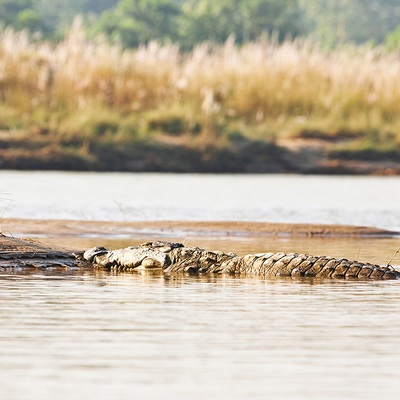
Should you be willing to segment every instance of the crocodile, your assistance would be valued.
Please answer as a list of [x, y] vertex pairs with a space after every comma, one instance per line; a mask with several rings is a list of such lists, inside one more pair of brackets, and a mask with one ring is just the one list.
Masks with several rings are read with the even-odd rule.
[[40, 269], [49, 270], [66, 270], [101, 267], [114, 271], [125, 271], [158, 270], [166, 274], [179, 273], [212, 274], [227, 274], [241, 276], [256, 276], [266, 278], [290, 277], [328, 278], [361, 280], [370, 279], [400, 279], [400, 272], [388, 265], [384, 267], [375, 264], [352, 261], [346, 259], [295, 253], [272, 252], [252, 254], [241, 256], [235, 254], [218, 251], [210, 251], [196, 247], [186, 247], [180, 243], [172, 243], [163, 241], [147, 242], [141, 245], [114, 250], [108, 250], [103, 247], [95, 247], [84, 252], [75, 252], [61, 248], [57, 249], [46, 247], [32, 241], [26, 241], [1, 235], [0, 248], [0, 271]]
[[162, 241], [148, 242], [141, 245], [114, 250], [109, 250], [103, 247], [95, 247], [84, 252], [82, 258], [97, 267], [101, 267], [116, 271], [130, 271], [158, 269], [167, 274], [176, 273], [215, 274], [226, 274], [242, 276], [256, 276], [264, 278], [289, 277], [301, 277], [361, 280], [400, 279], [400, 272], [389, 265], [383, 267], [375, 264], [353, 261], [346, 259], [295, 253], [274, 252], [251, 254], [240, 256], [234, 253], [227, 253], [219, 251], [210, 251], [196, 247], [186, 247], [180, 243], [173, 243]]

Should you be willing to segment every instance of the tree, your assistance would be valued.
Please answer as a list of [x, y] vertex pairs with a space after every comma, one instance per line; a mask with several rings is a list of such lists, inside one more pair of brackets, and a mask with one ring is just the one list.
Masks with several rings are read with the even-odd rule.
[[155, 39], [162, 42], [170, 41], [174, 42], [178, 41], [184, 49], [189, 49], [201, 42], [207, 41], [224, 42], [230, 35], [234, 35], [237, 42], [241, 43], [247, 40], [254, 40], [262, 34], [276, 32], [281, 39], [288, 35], [296, 36], [305, 32], [303, 21], [304, 16], [299, 5], [299, 0], [199, 0], [120, 0], [115, 10], [110, 10], [103, 13], [99, 22], [96, 27], [97, 32], [102, 32], [111, 37], [119, 37], [125, 46], [132, 47]]
[[0, 0], [0, 21], [6, 26], [11, 26], [17, 30], [21, 30], [26, 29], [32, 32], [34, 32], [46, 30], [46, 26], [41, 15], [34, 7], [34, 1], [30, 0]]
[[376, 43], [383, 43], [387, 34], [395, 29], [400, 23], [400, 2], [397, 0], [354, 0], [354, 8], [348, 22], [348, 40], [357, 43], [372, 41]]
[[317, 40], [323, 44], [329, 46], [333, 46], [347, 42], [352, 42], [358, 44], [367, 42], [382, 43], [389, 32], [393, 31], [400, 22], [400, 5], [399, 0], [301, 0], [301, 5], [303, 6], [312, 22], [312, 31]]
[[35, 9], [42, 17], [48, 28], [47, 36], [53, 38], [58, 38], [63, 36], [69, 29], [74, 19], [77, 15], [98, 15], [108, 9], [115, 7], [119, 0], [34, 0]]
[[182, 9], [183, 13], [179, 22], [181, 43], [186, 48], [192, 47], [197, 43], [207, 41], [220, 42], [224, 42], [231, 34], [235, 34], [237, 40], [241, 41], [243, 34], [243, 21], [244, 5], [241, 0], [225, 0], [216, 2], [212, 0], [188, 0], [183, 3]]
[[0, 18], [5, 25], [12, 25], [20, 12], [27, 8], [30, 8], [32, 5], [32, 1], [28, 0], [0, 0]]
[[180, 37], [185, 47], [193, 47], [197, 42], [207, 41], [224, 42], [230, 35], [234, 35], [238, 43], [250, 40], [254, 40], [264, 33], [277, 33], [281, 39], [289, 35], [294, 36], [305, 33], [303, 14], [297, 0], [249, 0], [245, 1], [237, 0], [221, 0], [217, 2], [212, 0], [186, 0], [182, 6], [183, 14], [180, 20]]
[[386, 36], [385, 41], [386, 48], [389, 50], [393, 50], [400, 49], [400, 24], [396, 29], [391, 32]]
[[277, 33], [281, 40], [289, 36], [294, 37], [305, 34], [306, 30], [304, 22], [305, 15], [297, 0], [283, 0], [279, 1], [271, 0], [251, 0], [246, 2], [247, 12], [245, 23], [245, 29], [247, 37], [251, 39], [255, 39], [264, 33]]
[[76, 3], [76, 9], [81, 8], [81, 12], [85, 13], [96, 14], [100, 14], [106, 10], [115, 8], [120, 0], [75, 0], [71, 3]]
[[20, 11], [13, 22], [13, 25], [16, 30], [22, 30], [26, 29], [31, 32], [34, 32], [47, 30], [47, 27], [44, 25], [42, 17], [36, 10], [29, 8]]
[[121, 0], [115, 10], [106, 11], [102, 15], [96, 30], [104, 32], [110, 37], [119, 38], [126, 47], [133, 47], [156, 39], [161, 42], [172, 41], [177, 40], [177, 18], [180, 14], [180, 9], [176, 1], [168, 0]]

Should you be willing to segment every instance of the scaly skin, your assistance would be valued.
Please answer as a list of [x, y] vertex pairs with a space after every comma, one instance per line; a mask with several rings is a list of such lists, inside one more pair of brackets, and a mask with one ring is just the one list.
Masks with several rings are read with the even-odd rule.
[[368, 279], [400, 279], [400, 272], [389, 266], [383, 267], [376, 265], [323, 256], [314, 256], [305, 254], [289, 253], [271, 253], [251, 254], [244, 256], [239, 256], [233, 253], [225, 253], [217, 251], [208, 251], [203, 249], [186, 247], [179, 243], [159, 242], [150, 242], [139, 245], [117, 250], [108, 250], [102, 247], [96, 247], [85, 252], [83, 258], [96, 265], [118, 271], [131, 271], [145, 269], [160, 269], [167, 273], [177, 273], [181, 272], [223, 274], [257, 276], [265, 278], [288, 277], [303, 277], [349, 279], [363, 280]]

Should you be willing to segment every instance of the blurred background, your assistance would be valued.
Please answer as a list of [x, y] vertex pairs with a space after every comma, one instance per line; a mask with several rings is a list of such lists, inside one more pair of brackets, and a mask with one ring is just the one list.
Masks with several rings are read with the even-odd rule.
[[220, 0], [106, 0], [98, 1], [0, 0], [0, 167], [10, 169], [39, 169], [154, 172], [266, 172], [378, 174], [391, 175], [400, 173], [400, 90], [399, 79], [400, 6], [396, 0], [284, 0]]

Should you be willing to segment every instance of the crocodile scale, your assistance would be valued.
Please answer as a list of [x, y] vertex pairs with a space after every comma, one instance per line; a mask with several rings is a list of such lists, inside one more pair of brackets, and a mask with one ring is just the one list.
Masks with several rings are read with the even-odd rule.
[[218, 251], [210, 251], [195, 247], [186, 247], [180, 243], [160, 242], [148, 242], [138, 246], [133, 246], [117, 250], [108, 250], [103, 247], [96, 247], [85, 252], [83, 258], [98, 266], [108, 268], [115, 271], [130, 271], [148, 269], [161, 269], [166, 273], [175, 273], [184, 272], [188, 273], [221, 274], [256, 276], [265, 278], [288, 277], [300, 277], [362, 280], [371, 279], [377, 280], [382, 279], [400, 279], [400, 272], [389, 266], [384, 267], [374, 264], [348, 260], [344, 258], [336, 258], [324, 256], [316, 256], [305, 254], [276, 252], [272, 253], [262, 253], [239, 256], [233, 253], [226, 253]]

